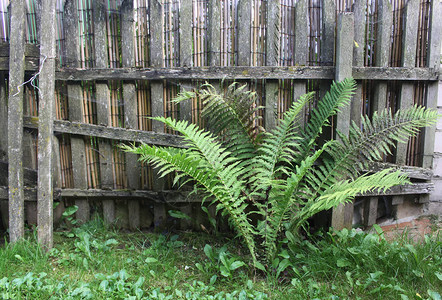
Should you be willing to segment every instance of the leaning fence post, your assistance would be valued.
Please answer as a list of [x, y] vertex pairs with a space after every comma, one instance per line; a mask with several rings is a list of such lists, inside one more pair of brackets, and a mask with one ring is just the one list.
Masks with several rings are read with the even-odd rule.
[[24, 82], [25, 60], [25, 23], [26, 17], [25, 4], [25, 0], [16, 0], [11, 2], [11, 30], [12, 34], [10, 39], [9, 78], [8, 119], [8, 153], [9, 169], [8, 173], [9, 197], [9, 233], [11, 242], [15, 242], [24, 237], [24, 202], [23, 179], [23, 167], [22, 163], [23, 155], [23, 94], [24, 86], [19, 86]]
[[[352, 76], [353, 49], [354, 41], [354, 17], [353, 13], [341, 13], [338, 18], [337, 27], [336, 52], [336, 70], [335, 81], [341, 81]], [[343, 228], [351, 228], [353, 219], [353, 202], [344, 205], [342, 204], [332, 210], [332, 227], [339, 230]], [[343, 134], [348, 136], [350, 125], [351, 108], [347, 106], [342, 108], [341, 108], [337, 115], [336, 130], [341, 132]]]
[[43, 0], [41, 17], [48, 25], [41, 26], [40, 37], [40, 61], [41, 69], [39, 85], [40, 86], [39, 109], [38, 144], [38, 217], [37, 221], [38, 227], [38, 242], [47, 249], [51, 249], [53, 245], [53, 164], [53, 123], [55, 111], [55, 71], [56, 49], [55, 39], [56, 35], [56, 14], [55, 10], [56, 6], [55, 0]]

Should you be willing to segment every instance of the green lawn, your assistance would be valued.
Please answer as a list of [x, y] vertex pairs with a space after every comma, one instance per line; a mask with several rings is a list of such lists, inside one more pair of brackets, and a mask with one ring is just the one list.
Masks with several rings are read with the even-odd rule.
[[81, 227], [68, 231], [55, 233], [55, 245], [53, 250], [47, 254], [43, 253], [35, 242], [35, 235], [31, 230], [27, 240], [14, 245], [5, 243], [0, 249], [0, 298], [8, 299], [236, 299], [440, 299], [442, 288], [442, 240], [440, 236], [426, 237], [423, 242], [416, 244], [409, 242], [406, 235], [391, 242], [384, 240], [382, 234], [365, 234], [353, 230], [318, 234], [307, 239], [286, 243], [286, 251], [281, 252], [280, 259], [288, 258], [285, 268], [275, 263], [274, 273], [265, 275], [252, 269], [248, 252], [238, 240], [224, 236], [211, 236], [203, 233], [177, 232], [166, 234], [143, 233], [122, 233], [107, 228], [97, 219]]

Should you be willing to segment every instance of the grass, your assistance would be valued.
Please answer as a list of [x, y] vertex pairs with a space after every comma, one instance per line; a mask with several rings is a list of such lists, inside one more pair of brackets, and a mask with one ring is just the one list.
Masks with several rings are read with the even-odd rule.
[[43, 253], [35, 241], [35, 235], [31, 232], [27, 239], [13, 245], [6, 243], [0, 250], [0, 298], [9, 299], [212, 299], [439, 299], [442, 288], [442, 240], [440, 236], [427, 237], [420, 243], [412, 243], [406, 234], [391, 242], [385, 240], [381, 231], [375, 234], [369, 234], [346, 230], [335, 232], [321, 233], [303, 240], [285, 239], [286, 250], [280, 253], [281, 262], [275, 264], [274, 273], [265, 275], [255, 272], [251, 267], [251, 260], [246, 250], [237, 240], [222, 236], [214, 237], [202, 233], [182, 232], [166, 235], [140, 232], [128, 234], [106, 228], [99, 218], [69, 232], [55, 232], [55, 248], [50, 253]]

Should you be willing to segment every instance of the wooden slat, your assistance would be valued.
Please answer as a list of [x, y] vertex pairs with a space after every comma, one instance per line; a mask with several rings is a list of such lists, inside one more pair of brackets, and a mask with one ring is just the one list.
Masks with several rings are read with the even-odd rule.
[[10, 62], [9, 65], [15, 66], [9, 70], [9, 87], [8, 110], [8, 146], [9, 172], [9, 236], [11, 242], [15, 242], [24, 237], [24, 202], [23, 179], [23, 167], [22, 163], [23, 155], [23, 132], [21, 129], [23, 126], [23, 86], [19, 87], [24, 82], [25, 62], [25, 23], [26, 13], [24, 0], [16, 0], [11, 3], [11, 30], [12, 34], [10, 47], [12, 55], [9, 58]]
[[[354, 15], [351, 13], [340, 13], [338, 19], [337, 29], [336, 54], [336, 81], [341, 81], [351, 76], [351, 68], [353, 60], [354, 30]], [[351, 228], [353, 217], [353, 202], [345, 204], [341, 204], [334, 208], [332, 214], [332, 221], [331, 226], [338, 230], [345, 228]], [[341, 108], [337, 115], [337, 120], [336, 129], [345, 135], [348, 135], [350, 126], [350, 122], [351, 108], [347, 106], [348, 107]]]
[[[150, 60], [151, 58], [150, 66], [152, 67], [159, 68], [164, 66], [163, 33], [164, 22], [163, 11], [160, 1], [154, 0], [150, 0], [150, 40]], [[163, 89], [163, 82], [151, 82], [151, 101], [152, 115], [153, 117], [160, 116], [164, 116], [165, 112], [164, 108]], [[165, 205], [161, 203], [159, 203], [154, 206], [154, 225], [161, 227], [166, 219]], [[163, 178], [159, 178], [158, 173], [154, 171], [153, 185], [152, 187], [155, 191], [159, 191], [163, 190], [165, 186], [165, 182]], [[157, 133], [164, 133], [164, 124], [156, 121], [152, 121], [152, 130]]]
[[[5, 74], [2, 72], [0, 72], [0, 160], [7, 160], [8, 146], [8, 107], [7, 105], [8, 101], [8, 97], [6, 93], [7, 88], [6, 87]], [[7, 169], [5, 174], [8, 173]]]
[[[353, 62], [352, 66], [364, 67], [364, 50], [365, 40], [366, 18], [366, 13], [367, 1], [361, 0], [356, 0], [353, 7], [354, 15], [354, 34], [353, 57]], [[361, 119], [362, 107], [364, 99], [363, 94], [363, 85], [361, 81], [358, 81], [356, 87], [355, 93], [352, 98], [351, 105], [350, 120], [355, 122], [357, 124], [361, 124]]]
[[[65, 34], [71, 38], [66, 39], [66, 67], [79, 67], [80, 65], [78, 15], [76, 0], [67, 0], [65, 6]], [[73, 171], [74, 187], [82, 189], [88, 189], [85, 150], [85, 142], [84, 137], [73, 137], [71, 139], [72, 163]], [[83, 122], [83, 93], [81, 85], [78, 83], [70, 83], [67, 87], [69, 106], [69, 117], [70, 121]], [[77, 198], [74, 203], [79, 207], [76, 214], [76, 218], [80, 223], [85, 222], [89, 219], [89, 205], [87, 199], [81, 198]]]
[[41, 18], [49, 24], [41, 27], [40, 35], [41, 65], [41, 70], [39, 84], [40, 89], [39, 98], [39, 112], [38, 141], [38, 214], [37, 220], [38, 230], [38, 242], [47, 249], [51, 249], [53, 245], [53, 176], [53, 139], [53, 124], [55, 109], [55, 104], [53, 100], [55, 97], [55, 72], [56, 50], [56, 0], [43, 0]]
[[335, 34], [336, 14], [336, 8], [334, 0], [324, 0], [322, 4], [322, 12], [323, 22], [322, 33], [321, 52], [321, 56], [320, 61], [323, 66], [332, 66], [334, 61]]
[[[377, 67], [385, 68], [389, 66], [389, 61], [391, 45], [391, 39], [392, 17], [392, 8], [389, 0], [379, 0], [378, 11], [377, 43], [376, 44], [376, 61], [375, 63]], [[387, 96], [387, 82], [376, 82], [374, 88], [374, 94], [372, 106], [372, 111], [378, 111], [382, 110], [386, 108]], [[386, 76], [385, 80], [389, 80], [390, 76]]]
[[371, 162], [369, 165], [368, 169], [364, 171], [372, 172], [376, 172], [387, 169], [388, 168], [392, 168], [396, 170], [400, 170], [403, 174], [405, 174], [409, 177], [415, 179], [427, 180], [431, 180], [433, 177], [433, 172], [432, 170], [428, 168], [424, 168], [409, 166], [400, 166], [389, 163]]
[[369, 227], [367, 226], [371, 226], [376, 223], [377, 217], [377, 215], [378, 197], [370, 197], [367, 199], [365, 199], [364, 206], [364, 226]]
[[[54, 189], [54, 199], [59, 200], [65, 198], [72, 198], [76, 199], [81, 198], [86, 198], [91, 200], [108, 198], [124, 200], [129, 199], [144, 199], [154, 201], [161, 204], [170, 203], [188, 203], [190, 202], [201, 203], [201, 197], [194, 194], [190, 194], [186, 191], [165, 190], [161, 191], [139, 190], [113, 190], [91, 189], [77, 189]], [[434, 189], [434, 183], [415, 183], [411, 185], [393, 187], [385, 192], [377, 191], [367, 193], [363, 195], [358, 195], [358, 197], [390, 196], [399, 195], [411, 195], [430, 194]], [[36, 201], [37, 197], [37, 190], [34, 188], [24, 188], [24, 197], [25, 201]], [[0, 186], [0, 199], [8, 199], [8, 188], [4, 186]]]
[[[91, 136], [108, 139], [128, 141], [131, 142], [142, 142], [148, 144], [184, 148], [182, 140], [179, 136], [175, 135], [145, 131], [120, 128], [113, 128], [100, 125], [89, 124], [80, 122], [73, 122], [61, 120], [54, 120], [54, 131], [61, 133], [68, 133], [81, 136]], [[25, 117], [25, 128], [35, 129], [37, 128], [38, 118], [33, 118]]]
[[[107, 30], [107, 22], [106, 18], [107, 10], [104, 1], [93, 1], [94, 32], [95, 58], [95, 66], [99, 68], [107, 68], [109, 64], [108, 53], [108, 42], [106, 34]], [[101, 185], [103, 189], [110, 189], [114, 188], [114, 181], [115, 181], [113, 169], [113, 153], [112, 146], [108, 140], [99, 139], [98, 143], [100, 154], [99, 158], [100, 176]], [[112, 126], [111, 115], [110, 91], [107, 82], [96, 82], [97, 123], [106, 126]], [[112, 224], [115, 219], [115, 205], [113, 200], [103, 199], [103, 217], [105, 222]]]
[[236, 25], [237, 26], [238, 42], [237, 46], [238, 56], [238, 66], [250, 66], [251, 64], [251, 10], [251, 0], [239, 0], [238, 5], [238, 17]]
[[[327, 79], [331, 80], [335, 78], [335, 68], [324, 66], [320, 67], [314, 66], [274, 66], [273, 65], [252, 67], [248, 66], [226, 67], [197, 67], [191, 68], [185, 67], [161, 68], [136, 69], [132, 68], [110, 69], [62, 69], [56, 72], [56, 79], [64, 81], [115, 80], [160, 80], [169, 79], [208, 80], [235, 79], [239, 80], [256, 79], [297, 79], [301, 80], [314, 79], [322, 80]], [[430, 81], [435, 81], [439, 80], [439, 75], [434, 69], [410, 67], [408, 68], [386, 67], [352, 67], [352, 77], [358, 80], [390, 80], [413, 81], [419, 80]]]
[[[417, 32], [418, 34], [419, 6], [420, 0], [411, 0], [406, 3], [404, 18], [405, 22], [404, 26], [402, 46], [403, 46], [402, 55], [402, 67], [414, 67], [416, 60]], [[414, 103], [414, 83], [402, 83], [398, 107], [400, 109], [405, 109], [411, 107]], [[395, 163], [399, 165], [406, 165], [408, 143], [398, 143], [396, 149], [396, 154]]]
[[[135, 66], [134, 51], [134, 38], [133, 1], [125, 1], [121, 7], [122, 23], [121, 30], [123, 67], [131, 67]], [[126, 128], [137, 130], [139, 129], [138, 118], [138, 113], [139, 115], [135, 83], [131, 82], [124, 82], [123, 87], [124, 110], [125, 124]], [[129, 153], [126, 153], [126, 161], [127, 183], [129, 189], [140, 189], [140, 178], [141, 170], [137, 155]], [[140, 204], [138, 201], [130, 200], [128, 202], [128, 206], [129, 228], [134, 229], [140, 227]]]
[[[295, 46], [294, 61], [295, 65], [303, 66], [308, 64], [308, 31], [305, 29], [308, 28], [308, 4], [307, 0], [301, 0], [296, 3], [295, 22]], [[306, 82], [298, 81], [293, 82], [293, 96], [295, 100], [307, 92]], [[301, 113], [300, 124], [304, 126], [306, 114], [305, 107]]]
[[[428, 66], [436, 71], [439, 71], [440, 65], [441, 41], [442, 37], [442, 22], [439, 20], [442, 13], [442, 2], [438, 1], [431, 1], [430, 32], [428, 52], [427, 58], [428, 62]], [[436, 125], [425, 128], [423, 132], [424, 137], [423, 146], [423, 158], [422, 165], [425, 169], [433, 166], [433, 159], [435, 143], [435, 135]], [[437, 107], [437, 100], [439, 96], [439, 82], [431, 82], [428, 87], [428, 92], [426, 102], [426, 107], [436, 109]]]
[[209, 66], [220, 66], [220, 56], [221, 48], [220, 50], [221, 34], [220, 28], [221, 26], [221, 16], [220, 7], [221, 1], [217, 0], [209, 0], [209, 23], [208, 27], [209, 39], [209, 50], [210, 48], [209, 57]]
[[[192, 0], [181, 0], [180, 17], [180, 65], [183, 67], [193, 67], [195, 63], [193, 61], [192, 57], [193, 57], [192, 53], [194, 52], [193, 46], [192, 31], [192, 22], [193, 18], [192, 9]], [[192, 120], [192, 113], [191, 100], [187, 101], [180, 102], [180, 119], [190, 121]]]
[[[280, 2], [276, 0], [267, 1], [267, 16], [266, 49], [266, 66], [278, 66], [279, 62], [279, 56], [278, 51], [280, 35], [278, 29], [280, 25]], [[266, 80], [265, 91], [265, 112], [264, 121], [266, 130], [269, 131], [276, 126], [277, 114], [278, 96], [279, 86], [277, 81]]]

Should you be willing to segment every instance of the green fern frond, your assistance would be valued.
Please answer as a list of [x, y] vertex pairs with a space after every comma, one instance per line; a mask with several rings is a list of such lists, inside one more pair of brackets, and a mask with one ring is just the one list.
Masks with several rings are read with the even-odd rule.
[[298, 144], [297, 128], [299, 124], [296, 122], [299, 114], [305, 106], [314, 97], [314, 92], [302, 96], [297, 101], [293, 103], [290, 109], [285, 113], [283, 118], [275, 129], [270, 133], [266, 133], [262, 143], [257, 150], [258, 154], [252, 162], [253, 166], [253, 174], [256, 179], [253, 189], [255, 193], [259, 190], [267, 190], [267, 187], [271, 186], [273, 180], [289, 172], [287, 166], [290, 165], [294, 152], [293, 150]]
[[410, 184], [410, 182], [406, 175], [402, 174], [399, 170], [394, 171], [391, 167], [391, 169], [386, 169], [376, 173], [368, 175], [366, 174], [361, 176], [354, 180], [339, 181], [332, 185], [326, 190], [316, 199], [312, 198], [304, 205], [299, 210], [292, 221], [292, 229], [295, 230], [301, 226], [306, 220], [319, 212], [333, 208], [342, 203], [350, 202], [358, 195], [363, 195], [364, 193], [377, 191], [384, 192], [390, 188], [399, 185]]
[[255, 243], [254, 239], [255, 233], [249, 221], [245, 212], [247, 207], [247, 201], [241, 194], [242, 182], [236, 180], [232, 180], [235, 176], [232, 171], [215, 169], [209, 165], [201, 164], [201, 160], [185, 155], [189, 151], [183, 149], [177, 152], [174, 148], [161, 148], [144, 144], [138, 147], [122, 146], [125, 151], [131, 152], [140, 155], [140, 160], [147, 163], [151, 163], [155, 168], [158, 168], [163, 176], [172, 172], [182, 173], [191, 178], [198, 184], [205, 188], [203, 189], [213, 197], [213, 202], [217, 204], [217, 210], [221, 209], [224, 213], [228, 215], [233, 228], [243, 237], [252, 255], [254, 262], [258, 262], [255, 253]]
[[246, 90], [246, 84], [238, 87], [238, 83], [233, 83], [227, 89], [224, 95], [220, 95], [213, 86], [206, 84], [200, 92], [204, 107], [202, 114], [207, 120], [208, 127], [213, 134], [219, 137], [234, 156], [240, 159], [246, 159], [245, 154], [253, 153], [257, 145], [260, 130], [256, 126], [259, 116], [258, 111], [263, 107], [256, 107], [255, 103], [256, 97], [255, 93]]
[[312, 110], [310, 119], [303, 130], [300, 134], [302, 141], [298, 148], [298, 152], [295, 156], [296, 163], [298, 163], [304, 159], [313, 149], [318, 138], [322, 132], [323, 127], [328, 125], [330, 117], [334, 116], [338, 112], [340, 108], [349, 104], [352, 96], [356, 87], [356, 83], [354, 79], [350, 78], [347, 78], [340, 82], [333, 82], [330, 89], [318, 103], [316, 108]]
[[267, 255], [268, 253], [267, 260], [270, 261], [275, 257], [271, 257], [276, 253], [276, 242], [283, 223], [294, 216], [288, 213], [295, 204], [299, 204], [300, 200], [298, 193], [299, 186], [307, 172], [315, 163], [329, 144], [327, 142], [323, 147], [312, 155], [308, 157], [303, 161], [299, 165], [295, 166], [295, 171], [289, 174], [287, 180], [282, 180], [280, 184], [273, 184], [272, 187], [271, 196], [269, 197], [268, 214], [272, 216], [266, 223], [266, 227], [260, 233], [264, 238], [264, 242]]
[[[426, 109], [422, 107], [414, 106], [405, 110], [399, 111], [393, 116], [389, 110], [385, 110], [378, 114], [374, 113], [372, 121], [366, 116], [363, 117], [363, 130], [354, 124], [350, 128], [349, 138], [340, 134], [340, 141], [335, 141], [327, 151], [332, 159], [330, 160], [325, 159], [323, 168], [312, 169], [308, 177], [313, 188], [313, 193], [307, 196], [314, 198], [337, 181], [355, 177], [368, 161], [379, 159], [382, 154], [389, 153], [390, 146], [394, 146], [395, 142], [404, 142], [411, 136], [415, 135], [421, 127], [432, 125], [436, 122], [438, 116], [437, 111]], [[318, 182], [313, 182], [315, 177]]]

